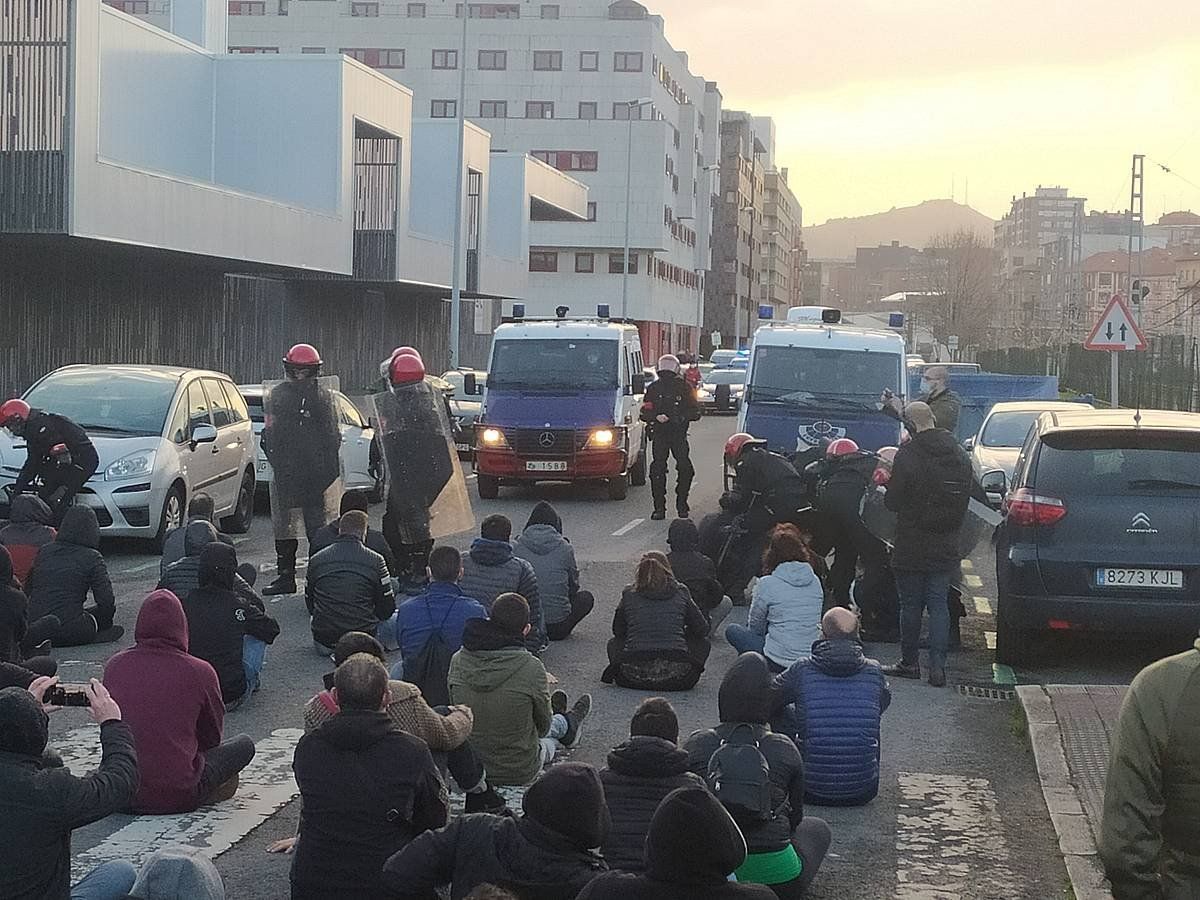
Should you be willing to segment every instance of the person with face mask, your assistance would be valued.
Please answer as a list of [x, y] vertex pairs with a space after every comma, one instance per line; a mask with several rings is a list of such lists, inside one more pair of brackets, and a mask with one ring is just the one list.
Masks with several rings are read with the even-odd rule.
[[[921, 396], [916, 399], [927, 404], [933, 412], [936, 427], [955, 433], [960, 415], [962, 403], [961, 397], [948, 388], [948, 370], [942, 366], [931, 366], [923, 372], [921, 384]], [[883, 411], [895, 418], [903, 420], [903, 401], [886, 390], [881, 399], [883, 403]], [[910, 427], [910, 433], [916, 431]]]

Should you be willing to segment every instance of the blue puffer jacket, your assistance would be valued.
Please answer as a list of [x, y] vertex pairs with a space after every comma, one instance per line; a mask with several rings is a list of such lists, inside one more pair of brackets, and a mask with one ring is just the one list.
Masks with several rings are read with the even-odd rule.
[[793, 736], [804, 758], [806, 782], [805, 802], [831, 806], [853, 806], [868, 803], [878, 793], [880, 766], [880, 717], [890, 704], [891, 690], [878, 662], [865, 657], [857, 640], [820, 640], [814, 643], [811, 656], [800, 660], [775, 678], [777, 716], [772, 720], [774, 729]]

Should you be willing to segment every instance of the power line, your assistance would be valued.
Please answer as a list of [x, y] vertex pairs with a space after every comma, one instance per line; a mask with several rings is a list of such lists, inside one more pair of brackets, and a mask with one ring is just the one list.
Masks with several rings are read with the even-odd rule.
[[[1193, 309], [1200, 305], [1200, 295], [1189, 306], [1171, 318], [1159, 323], [1154, 330], [1157, 331], [1177, 320], [1185, 315]], [[1181, 289], [1173, 302], [1177, 302], [1185, 297], [1194, 290], [1200, 289], [1200, 280], [1188, 287]]]
[[1194, 188], [1200, 191], [1200, 184], [1194, 182], [1175, 171], [1170, 167], [1156, 160], [1151, 159], [1150, 161], [1164, 172], [1173, 176], [1183, 181]]

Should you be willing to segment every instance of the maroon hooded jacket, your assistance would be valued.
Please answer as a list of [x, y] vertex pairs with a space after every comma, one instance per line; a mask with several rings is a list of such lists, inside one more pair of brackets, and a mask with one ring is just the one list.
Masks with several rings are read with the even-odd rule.
[[224, 709], [217, 675], [209, 663], [188, 655], [188, 625], [179, 599], [170, 591], [156, 590], [146, 598], [137, 617], [134, 648], [115, 654], [106, 664], [103, 682], [121, 708], [123, 720], [133, 732], [139, 764], [140, 785], [132, 806], [134, 812], [156, 814], [188, 812], [198, 807], [197, 789], [204, 766], [203, 753], [221, 742]]

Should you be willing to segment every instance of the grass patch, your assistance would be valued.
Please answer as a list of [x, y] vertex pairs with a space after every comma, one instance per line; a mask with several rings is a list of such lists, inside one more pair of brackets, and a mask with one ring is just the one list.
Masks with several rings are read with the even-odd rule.
[[1027, 719], [1023, 705], [1018, 699], [1010, 703], [1010, 712], [1009, 729], [1015, 738], [1024, 744], [1029, 751], [1029, 731]]

